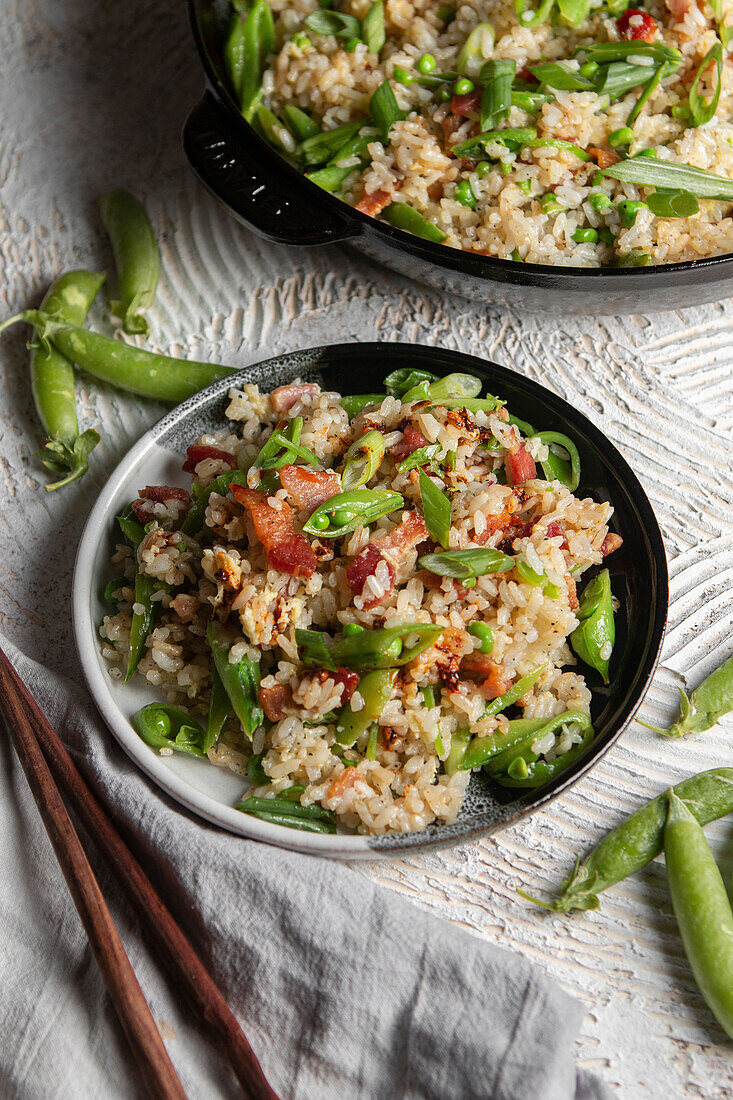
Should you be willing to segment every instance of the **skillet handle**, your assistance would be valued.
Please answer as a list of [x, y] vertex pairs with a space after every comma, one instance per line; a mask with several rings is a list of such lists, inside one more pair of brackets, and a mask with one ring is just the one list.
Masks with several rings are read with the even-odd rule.
[[280, 158], [274, 163], [275, 154], [264, 145], [261, 154], [257, 147], [261, 140], [253, 133], [254, 140], [249, 146], [238, 136], [210, 91], [206, 91], [185, 122], [183, 132], [184, 150], [194, 172], [205, 186], [235, 217], [267, 240], [290, 245], [320, 245], [341, 241], [359, 235], [360, 228], [313, 198], [307, 185], [293, 188], [289, 183]]

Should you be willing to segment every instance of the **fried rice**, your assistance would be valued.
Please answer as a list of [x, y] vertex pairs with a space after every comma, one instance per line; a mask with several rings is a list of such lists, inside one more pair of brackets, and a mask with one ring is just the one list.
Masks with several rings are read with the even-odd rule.
[[[525, 0], [469, 0], [441, 5], [423, 0], [383, 0], [385, 40], [378, 52], [370, 52], [364, 31], [318, 33], [307, 21], [323, 12], [317, 0], [269, 0], [275, 27], [271, 53], [262, 73], [262, 105], [251, 104], [244, 113], [284, 155], [321, 185], [363, 212], [472, 254], [542, 264], [588, 267], [611, 265], [642, 266], [693, 260], [733, 252], [731, 201], [702, 198], [697, 213], [656, 215], [646, 201], [655, 189], [599, 174], [619, 160], [649, 153], [659, 161], [691, 165], [729, 181], [733, 173], [732, 77], [727, 50], [731, 0], [722, 0], [717, 16], [708, 0], [651, 0], [641, 9], [613, 0], [574, 5], [579, 22], [550, 6], [543, 22]], [[635, 51], [624, 58], [644, 76], [657, 73], [658, 60], [644, 51], [657, 46], [680, 52], [654, 82], [605, 95], [592, 70], [585, 67], [586, 49], [601, 44], [631, 43]], [[497, 137], [464, 151], [463, 146], [481, 130], [482, 64], [498, 59], [514, 62], [515, 90], [541, 93], [530, 110], [525, 96], [515, 94], [509, 111], [489, 128]], [[367, 148], [332, 150], [326, 167], [346, 170], [321, 174], [322, 163], [304, 162], [299, 127], [288, 127], [288, 109], [299, 108], [325, 133], [361, 120]], [[387, 81], [401, 113], [385, 133], [374, 127], [373, 95]], [[569, 81], [537, 77], [531, 68], [544, 61], [560, 61], [580, 88], [562, 88]], [[335, 11], [362, 26], [373, 0], [341, 0]], [[422, 230], [400, 218], [402, 204], [422, 218]], [[527, 130], [534, 142], [502, 140], [502, 132]], [[447, 73], [455, 79], [441, 82], [434, 76]], [[632, 133], [619, 137], [631, 120]], [[710, 51], [720, 49], [719, 66]], [[233, 84], [240, 78], [229, 68]]]
[[[261, 677], [258, 695], [266, 716], [249, 738], [231, 713], [207, 755], [211, 762], [254, 780], [250, 794], [265, 799], [285, 796], [332, 812], [340, 826], [372, 834], [410, 831], [456, 819], [471, 773], [446, 766], [457, 734], [490, 739], [509, 727], [506, 713], [485, 714], [488, 701], [503, 697], [519, 679], [540, 668], [539, 676], [512, 712], [527, 718], [548, 718], [568, 711], [590, 713], [591, 694], [567, 641], [578, 625], [576, 584], [622, 541], [610, 531], [611, 505], [573, 494], [561, 481], [541, 478], [535, 466], [548, 458], [548, 445], [522, 434], [501, 402], [489, 413], [388, 395], [350, 417], [339, 394], [298, 380], [267, 395], [251, 384], [230, 391], [226, 429], [200, 437], [189, 448], [185, 468], [192, 473], [191, 495], [180, 487], [158, 486], [142, 488], [131, 512], [144, 533], [137, 547], [121, 541], [111, 562], [120, 579], [115, 610], [100, 625], [101, 648], [114, 679], [124, 678], [136, 601], [136, 577], [150, 578], [157, 615], [135, 673], [167, 701], [206, 721], [214, 671], [206, 627], [212, 622], [227, 632], [228, 662], [250, 661]], [[364, 669], [323, 668], [303, 660], [302, 631], [320, 631], [328, 648], [345, 636], [426, 623], [439, 628], [437, 639], [396, 671], [388, 701], [352, 746], [338, 742], [344, 709], [356, 716], [366, 704], [359, 691]], [[356, 523], [340, 538], [302, 534], [313, 509], [313, 484], [328, 498], [339, 492], [344, 456], [369, 431], [381, 434], [385, 453], [363, 489], [397, 492], [403, 503], [367, 526]], [[479, 575], [466, 583], [431, 572], [418, 559], [441, 548], [426, 523], [419, 469], [404, 461], [424, 447], [433, 448], [421, 471], [450, 499], [449, 551], [492, 547], [511, 557], [512, 570]], [[254, 464], [275, 430], [286, 432], [297, 421], [302, 455], [275, 473]], [[536, 750], [549, 761], [581, 739], [572, 723], [545, 737]], [[186, 534], [186, 517], [216, 477], [232, 483], [238, 470], [240, 483], [209, 494], [200, 531]], [[494, 645], [484, 654], [475, 623], [490, 627]], [[544, 576], [544, 586], [523, 579]]]

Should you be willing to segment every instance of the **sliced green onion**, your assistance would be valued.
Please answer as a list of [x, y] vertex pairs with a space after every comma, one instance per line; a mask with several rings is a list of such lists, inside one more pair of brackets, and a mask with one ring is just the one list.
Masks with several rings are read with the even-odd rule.
[[627, 228], [633, 227], [639, 212], [643, 209], [648, 209], [647, 205], [644, 201], [638, 200], [622, 200], [617, 203], [617, 208], [621, 218], [622, 224]]
[[369, 53], [378, 55], [386, 42], [383, 0], [376, 0], [369, 8], [362, 22], [362, 34]]
[[361, 23], [356, 17], [339, 12], [330, 10], [320, 9], [307, 17], [304, 22], [305, 29], [324, 36], [331, 35], [342, 38], [355, 37], [361, 39], [362, 31]]
[[409, 455], [398, 464], [397, 470], [400, 474], [426, 465], [432, 465], [436, 457], [440, 450], [440, 444], [431, 444], [416, 450]]
[[282, 117], [297, 142], [300, 143], [321, 133], [321, 128], [308, 114], [296, 106], [289, 104], [282, 109]]
[[552, 102], [555, 97], [550, 94], [521, 90], [513, 90], [511, 94], [511, 105], [531, 113], [537, 113], [544, 104]]
[[480, 641], [479, 650], [482, 654], [487, 655], [491, 653], [494, 643], [494, 632], [492, 628], [489, 624], [480, 621], [476, 621], [469, 624], [468, 629], [468, 633], [477, 638]]
[[345, 455], [343, 471], [341, 476], [342, 490], [346, 492], [361, 488], [373, 477], [380, 465], [385, 453], [384, 436], [378, 431], [372, 430], [353, 443]]
[[385, 145], [389, 142], [390, 131], [394, 123], [403, 117], [393, 90], [388, 80], [384, 80], [372, 95], [369, 105], [369, 111]]
[[659, 68], [642, 66], [620, 61], [601, 66], [595, 80], [595, 88], [599, 95], [606, 94], [612, 99], [618, 99], [634, 88], [647, 83], [650, 78], [657, 75]]
[[594, 82], [581, 75], [578, 69], [569, 67], [568, 62], [558, 61], [552, 61], [529, 66], [529, 70], [542, 84], [555, 90], [570, 91], [594, 90], [595, 86]]
[[432, 537], [447, 550], [451, 521], [451, 499], [445, 491], [437, 487], [428, 475], [421, 469], [419, 473], [419, 485], [421, 497], [423, 516], [427, 527]]
[[668, 161], [662, 161], [646, 157], [633, 157], [601, 170], [601, 174], [626, 182], [648, 187], [665, 188], [674, 191], [685, 191], [702, 198], [717, 199], [723, 201], [733, 201], [733, 180], [707, 172], [691, 165]]
[[429, 396], [432, 401], [437, 402], [460, 395], [461, 397], [476, 398], [481, 393], [482, 383], [480, 379], [473, 375], [462, 373], [452, 373], [432, 382], [429, 387]]
[[418, 383], [402, 395], [401, 400], [403, 404], [409, 404], [414, 402], [427, 400], [429, 396], [430, 382], [423, 381]]
[[[711, 120], [715, 113], [721, 93], [722, 85], [723, 49], [722, 42], [716, 42], [706, 54], [697, 70], [689, 91], [689, 106], [695, 126], [701, 126]], [[716, 83], [712, 98], [708, 101], [703, 100], [699, 90], [701, 78], [711, 61], [715, 62], [717, 76]]]
[[537, 130], [533, 127], [525, 127], [523, 128], [509, 128], [501, 130], [492, 130], [477, 134], [465, 141], [451, 147], [451, 151], [459, 157], [491, 144], [498, 144], [510, 148], [515, 149], [527, 144], [537, 138]]
[[515, 559], [495, 549], [488, 548], [452, 551], [424, 555], [417, 560], [420, 566], [438, 575], [464, 580], [498, 572], [505, 572], [513, 569], [516, 564]]
[[520, 560], [516, 562], [513, 561], [513, 565], [516, 565], [516, 570], [521, 579], [534, 587], [544, 587], [547, 580], [545, 572], [540, 573], [536, 571], [524, 560]]
[[385, 219], [394, 227], [435, 243], [442, 243], [446, 238], [446, 234], [411, 206], [403, 202], [393, 202], [382, 212]]
[[[547, 480], [558, 480], [574, 493], [580, 484], [581, 472], [580, 456], [576, 445], [569, 437], [561, 433], [549, 430], [533, 434], [533, 438], [548, 446], [549, 450], [548, 458], [540, 463]], [[565, 459], [552, 451], [552, 445], [561, 446], [567, 453], [570, 459]]]
[[[602, 43], [581, 47], [575, 52], [584, 54], [587, 60], [601, 64], [626, 60], [629, 56], [636, 57], [651, 57], [660, 64], [668, 62], [672, 64], [679, 65], [682, 59], [681, 53], [678, 49], [659, 43], [646, 43], [637, 40], [628, 42]], [[642, 68], [645, 66], [636, 66]]]
[[677, 192], [657, 191], [648, 196], [646, 202], [652, 213], [659, 217], [678, 218], [689, 217], [699, 212], [699, 203], [697, 198], [689, 192], [681, 191]]
[[457, 59], [456, 66], [459, 73], [470, 76], [475, 75], [483, 62], [491, 55], [495, 40], [495, 33], [493, 25], [489, 22], [481, 22], [471, 31], [460, 50]]
[[568, 141], [554, 138], [533, 138], [523, 143], [526, 147], [535, 148], [551, 147], [562, 150], [574, 153], [576, 157], [582, 161], [586, 162], [591, 159], [588, 153], [580, 147]]
[[533, 12], [527, 10], [527, 0], [515, 0], [515, 7], [521, 26], [528, 28], [534, 28], [547, 21], [554, 6], [556, 0], [542, 0], [537, 9]]
[[483, 87], [481, 102], [480, 127], [481, 131], [489, 130], [508, 118], [512, 103], [512, 84], [516, 71], [516, 62], [509, 59], [495, 59], [486, 62], [481, 69], [479, 79]]
[[477, 204], [477, 199], [473, 192], [471, 185], [468, 179], [463, 179], [456, 184], [453, 195], [453, 199], [463, 205], [473, 210]]

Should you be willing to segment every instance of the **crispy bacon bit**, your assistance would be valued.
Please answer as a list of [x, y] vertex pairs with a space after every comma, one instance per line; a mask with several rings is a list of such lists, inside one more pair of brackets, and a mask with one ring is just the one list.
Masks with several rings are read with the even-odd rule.
[[401, 744], [403, 740], [403, 736], [399, 733], [389, 726], [384, 726], [379, 729], [381, 746], [384, 750], [391, 751], [395, 751]]
[[443, 181], [439, 180], [428, 186], [427, 191], [429, 199], [433, 202], [439, 202], [443, 197], [445, 188]]
[[608, 532], [601, 545], [600, 552], [604, 558], [619, 549], [623, 544], [623, 538], [619, 535], [613, 532]]
[[422, 517], [415, 511], [411, 511], [393, 531], [388, 534], [375, 538], [372, 543], [382, 550], [386, 549], [402, 551], [412, 549], [429, 538], [430, 534]]
[[650, 14], [639, 9], [628, 8], [616, 21], [616, 27], [620, 37], [630, 41], [639, 40], [647, 42], [653, 41], [658, 28], [655, 20]]
[[146, 522], [151, 519], [154, 513], [150, 505], [156, 503], [164, 503], [171, 500], [183, 501], [186, 505], [190, 504], [190, 495], [187, 490], [174, 486], [147, 486], [139, 492], [139, 499], [132, 502], [131, 507], [134, 514], [139, 521]]
[[579, 601], [577, 595], [577, 586], [574, 577], [570, 574], [565, 574], [565, 580], [568, 592], [569, 605], [571, 610], [575, 610], [579, 605]]
[[277, 683], [273, 686], [266, 688], [260, 687], [258, 694], [260, 702], [268, 719], [274, 722], [282, 720], [286, 715], [286, 708], [292, 706], [292, 690], [289, 685]]
[[442, 582], [445, 580], [449, 581], [449, 590], [455, 591], [458, 598], [463, 599], [468, 595], [469, 591], [454, 578], [445, 578], [433, 573], [428, 570], [421, 570], [416, 576], [428, 590], [442, 590]]
[[235, 498], [250, 513], [257, 537], [265, 548], [270, 566], [294, 576], [310, 577], [315, 571], [317, 563], [315, 555], [305, 536], [295, 530], [293, 509], [282, 500], [280, 510], [270, 506], [267, 492], [233, 484], [229, 486]]
[[369, 543], [349, 565], [346, 572], [346, 580], [355, 595], [362, 595], [367, 578], [376, 574], [376, 569], [380, 562], [385, 562], [387, 568], [389, 584], [383, 596], [378, 599], [370, 601], [364, 604], [365, 609], [371, 609], [389, 595], [393, 589], [395, 580], [395, 570], [391, 563], [387, 562], [378, 547], [373, 543]]
[[617, 151], [609, 147], [601, 146], [599, 147], [591, 146], [586, 149], [589, 156], [598, 164], [599, 168], [604, 169], [610, 167], [619, 162], [621, 158]]
[[289, 384], [276, 388], [271, 395], [272, 405], [276, 412], [283, 414], [289, 412], [296, 403], [304, 396], [315, 396], [319, 391], [318, 385], [311, 383], [304, 383], [300, 384]]
[[479, 88], [464, 95], [453, 95], [451, 101], [450, 109], [453, 116], [465, 116], [478, 109], [480, 105], [482, 92]]
[[505, 467], [508, 484], [514, 486], [523, 484], [527, 481], [536, 477], [536, 468], [534, 460], [526, 448], [526, 444], [520, 443], [516, 449], [508, 453], [505, 460]]
[[497, 547], [502, 553], [511, 553], [514, 540], [529, 537], [532, 531], [532, 524], [525, 522], [519, 522], [516, 518], [514, 522], [505, 530], [505, 536]]
[[382, 212], [391, 202], [391, 196], [380, 188], [370, 193], [365, 193], [360, 201], [356, 204], [355, 208], [361, 212], [373, 217]]
[[282, 485], [286, 489], [298, 508], [313, 510], [325, 501], [339, 493], [341, 489], [339, 476], [333, 471], [312, 471], [300, 466], [286, 465], [279, 472]]
[[343, 686], [343, 690], [341, 700], [342, 704], [346, 703], [351, 698], [358, 686], [360, 679], [359, 674], [349, 669], [337, 665], [336, 671], [327, 671], [327, 676]]
[[405, 427], [403, 433], [403, 439], [392, 447], [390, 451], [391, 455], [399, 462], [423, 446], [427, 445], [427, 441], [420, 431], [408, 423]]
[[236, 458], [231, 453], [217, 447], [199, 444], [194, 444], [188, 447], [186, 460], [182, 467], [183, 471], [193, 473], [198, 463], [206, 459], [217, 459], [227, 463], [233, 469], [236, 465]]
[[440, 665], [440, 674], [443, 681], [449, 692], [457, 689], [460, 680], [459, 663], [457, 657], [451, 654]]
[[564, 528], [558, 522], [553, 521], [547, 526], [546, 532], [547, 538], [552, 538], [562, 536], [562, 541], [559, 548], [563, 550], [568, 550], [569, 548]]

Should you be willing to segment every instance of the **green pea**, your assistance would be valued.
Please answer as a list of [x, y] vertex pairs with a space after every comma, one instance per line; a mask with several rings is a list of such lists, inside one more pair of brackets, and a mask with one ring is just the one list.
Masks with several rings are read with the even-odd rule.
[[572, 235], [572, 239], [577, 243], [596, 243], [598, 239], [598, 234], [596, 230], [588, 227], [587, 228], [579, 227]]
[[362, 633], [367, 629], [362, 625], [354, 622], [350, 622], [345, 625], [343, 629], [343, 633], [344, 637], [352, 637]]
[[461, 204], [471, 209], [475, 209], [477, 202], [468, 180], [464, 179], [459, 182], [455, 187], [454, 196], [455, 200]]
[[629, 145], [634, 141], [634, 132], [630, 127], [626, 126], [613, 131], [609, 135], [609, 144], [613, 147], [617, 147]]
[[476, 166], [475, 170], [478, 177], [482, 179], [489, 175], [493, 169], [493, 164], [488, 161], [481, 161]]
[[543, 212], [547, 214], [559, 212], [567, 208], [557, 199], [554, 193], [550, 192], [541, 197], [540, 202], [540, 206]]
[[353, 54], [360, 43], [360, 39], [355, 37], [350, 37], [344, 44], [344, 50]]
[[479, 639], [481, 643], [479, 649], [482, 654], [489, 654], [492, 650], [494, 643], [494, 631], [490, 625], [482, 622], [473, 622], [468, 627], [468, 633]]
[[676, 119], [683, 122], [688, 122], [693, 118], [689, 107], [682, 104], [679, 104], [672, 107], [672, 116]]
[[317, 515], [312, 521], [313, 526], [320, 530], [326, 530], [330, 526], [330, 522], [329, 518], [325, 515]]
[[403, 86], [408, 86], [415, 82], [415, 77], [407, 70], [399, 66], [395, 66], [393, 70], [393, 80], [397, 83]]
[[461, 77], [456, 82], [453, 89], [455, 95], [465, 95], [475, 90], [475, 85], [471, 80], [465, 77]]
[[609, 228], [604, 226], [598, 230], [598, 236], [600, 241], [608, 245], [613, 245], [615, 241], [615, 236]]
[[302, 50], [307, 47], [312, 45], [310, 38], [303, 32], [297, 32], [291, 40], [294, 46]]
[[599, 212], [603, 212], [611, 208], [613, 204], [612, 201], [606, 193], [602, 192], [595, 192], [589, 196], [588, 202]]
[[396, 637], [389, 645], [386, 649], [384, 655], [387, 659], [391, 660], [399, 658], [402, 652], [403, 646], [402, 638]]
[[[333, 525], [339, 527], [345, 526], [353, 520], [355, 513], [349, 509], [343, 508], [339, 508], [333, 514]], [[326, 526], [329, 525], [327, 521]]]
[[438, 101], [444, 103], [449, 101], [452, 97], [451, 92], [446, 87], [440, 87], [437, 92], [437, 97]]
[[647, 205], [644, 201], [626, 200], [621, 200], [617, 205], [622, 223], [627, 228], [631, 228], [635, 223], [639, 211], [643, 209], [648, 209]]
[[435, 58], [432, 54], [426, 53], [418, 60], [417, 67], [418, 71], [423, 75], [427, 75], [433, 72], [436, 68], [437, 63]]
[[522, 180], [517, 183], [518, 188], [528, 195], [531, 194], [532, 186], [531, 180]]
[[595, 62], [589, 61], [580, 66], [579, 70], [579, 75], [588, 79], [592, 79], [599, 69], [599, 65]]

